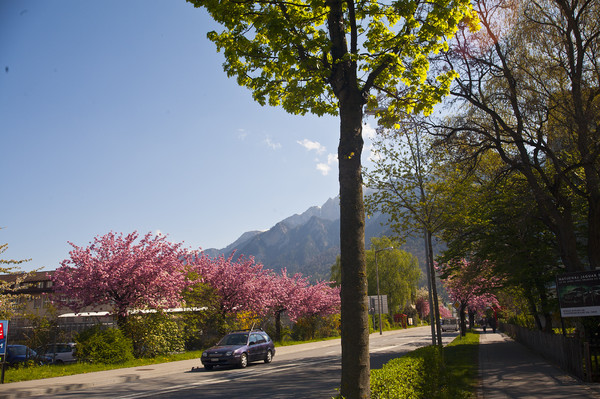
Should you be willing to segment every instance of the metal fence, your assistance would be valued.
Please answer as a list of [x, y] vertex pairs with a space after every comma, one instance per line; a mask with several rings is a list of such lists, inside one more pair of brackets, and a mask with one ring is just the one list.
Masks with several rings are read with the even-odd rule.
[[499, 327], [503, 332], [569, 373], [584, 381], [591, 382], [600, 382], [600, 341], [584, 342], [577, 338], [570, 337], [566, 337], [562, 335], [550, 334], [537, 330], [530, 330], [526, 328], [514, 325], [502, 323]]

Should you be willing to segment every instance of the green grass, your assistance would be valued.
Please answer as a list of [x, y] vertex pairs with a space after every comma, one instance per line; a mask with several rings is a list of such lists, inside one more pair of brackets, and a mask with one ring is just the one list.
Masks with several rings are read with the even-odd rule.
[[458, 337], [451, 343], [444, 348], [444, 361], [445, 389], [447, 393], [447, 398], [475, 398], [478, 380], [478, 368], [479, 334], [475, 333], [468, 333], [465, 337]]
[[[5, 373], [4, 383], [41, 379], [102, 371], [122, 368], [146, 366], [147, 365], [192, 359], [200, 359], [203, 350], [175, 354], [171, 355], [159, 356], [155, 358], [147, 358], [135, 359], [126, 363], [114, 364], [101, 364], [79, 363], [64, 365], [51, 365], [16, 368], [6, 368]], [[316, 342], [326, 340], [340, 339], [338, 337], [329, 337], [331, 338], [308, 340], [310, 341], [294, 341], [276, 342], [276, 347], [295, 345], [310, 342]]]
[[111, 365], [102, 364], [79, 363], [64, 365], [50, 365], [29, 367], [17, 368], [7, 368], [5, 371], [4, 383], [41, 379], [79, 374], [122, 368], [146, 366], [147, 365], [199, 358], [200, 358], [202, 351], [191, 351], [183, 353], [161, 356], [154, 358], [147, 358], [137, 359], [124, 363]]
[[387, 363], [381, 369], [371, 370], [371, 398], [376, 399], [464, 399], [476, 397], [476, 391], [478, 379], [478, 356], [479, 334], [469, 333], [464, 337], [457, 337], [453, 342], [443, 349], [436, 346], [428, 346], [417, 349], [401, 357], [393, 359]]

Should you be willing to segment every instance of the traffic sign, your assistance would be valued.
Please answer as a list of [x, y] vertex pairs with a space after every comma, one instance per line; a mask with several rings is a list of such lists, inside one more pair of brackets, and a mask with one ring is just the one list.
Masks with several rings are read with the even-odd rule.
[[8, 333], [8, 321], [6, 320], [0, 320], [0, 361], [3, 362], [5, 361], [6, 345]]

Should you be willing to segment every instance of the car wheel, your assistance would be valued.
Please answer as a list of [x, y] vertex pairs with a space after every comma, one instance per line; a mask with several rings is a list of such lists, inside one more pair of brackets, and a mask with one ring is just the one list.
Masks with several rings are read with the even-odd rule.
[[239, 367], [241, 368], [245, 368], [248, 364], [248, 358], [246, 353], [242, 353], [242, 354], [240, 358]]
[[265, 363], [271, 363], [272, 361], [272, 354], [271, 350], [268, 350], [265, 357], [264, 362]]
[[64, 364], [65, 363], [61, 360], [57, 360], [56, 359], [55, 364], [60, 365]]
[[213, 366], [211, 365], [204, 365], [205, 370], [209, 371], [213, 369]]

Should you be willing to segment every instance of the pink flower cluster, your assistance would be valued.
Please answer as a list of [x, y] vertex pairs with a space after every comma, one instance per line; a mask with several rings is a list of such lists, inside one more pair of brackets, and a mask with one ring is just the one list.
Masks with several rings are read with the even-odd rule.
[[265, 268], [253, 258], [240, 257], [234, 260], [234, 254], [228, 257], [208, 258], [199, 252], [183, 249], [181, 245], [168, 242], [165, 236], [148, 234], [140, 240], [137, 231], [126, 236], [112, 232], [94, 239], [89, 247], [79, 247], [73, 244], [69, 259], [64, 260], [53, 276], [56, 300], [77, 312], [88, 306], [110, 305], [119, 316], [125, 316], [133, 309], [161, 309], [182, 306], [182, 293], [194, 282], [187, 278], [191, 272], [195, 272], [215, 291], [222, 314], [235, 314], [249, 311], [259, 315], [275, 314], [286, 311], [292, 320], [311, 315], [325, 315], [338, 312], [340, 304], [339, 288], [331, 288], [327, 281], [312, 285], [300, 273], [290, 277], [284, 269], [279, 275]]
[[250, 311], [258, 315], [275, 314], [279, 312], [286, 311], [291, 320], [312, 315], [325, 315], [338, 312], [340, 304], [339, 289], [331, 287], [329, 282], [320, 282], [315, 285], [311, 285], [306, 277], [299, 274], [289, 277], [285, 268], [279, 275], [268, 269], [263, 269], [262, 264], [255, 262], [254, 258], [245, 258], [241, 255], [236, 261], [233, 254], [228, 257], [221, 256], [215, 259], [202, 257], [196, 265], [196, 270], [203, 278], [204, 282], [213, 288], [219, 296], [222, 314], [233, 314], [246, 311]]
[[445, 285], [450, 297], [454, 302], [458, 302], [462, 311], [469, 309], [473, 312], [483, 312], [487, 307], [499, 307], [498, 299], [492, 291], [502, 285], [502, 280], [501, 276], [496, 276], [492, 264], [486, 261], [480, 262], [474, 262], [464, 259], [445, 265], [441, 265], [438, 270], [447, 272], [448, 276], [445, 280]]
[[182, 249], [180, 244], [174, 244], [167, 241], [164, 235], [155, 236], [149, 233], [136, 243], [139, 236], [137, 232], [126, 235], [111, 232], [101, 237], [96, 237], [89, 247], [79, 247], [71, 243], [70, 259], [64, 260], [53, 276], [55, 299], [77, 312], [84, 307], [107, 304], [111, 305], [117, 314], [124, 316], [129, 310], [136, 309], [176, 307], [180, 305], [180, 294], [186, 283], [184, 271], [184, 261], [192, 259], [191, 253]]

